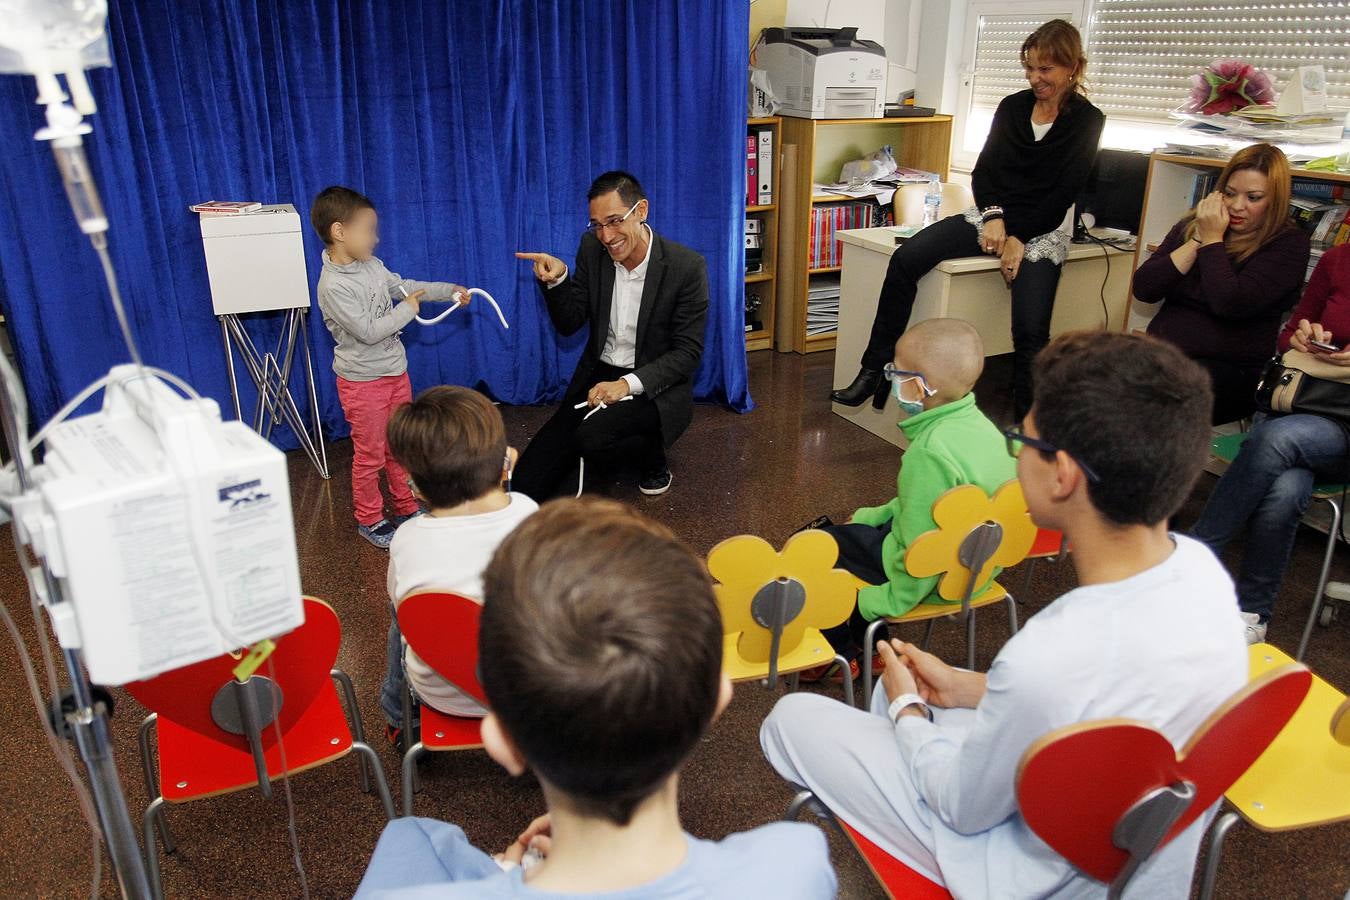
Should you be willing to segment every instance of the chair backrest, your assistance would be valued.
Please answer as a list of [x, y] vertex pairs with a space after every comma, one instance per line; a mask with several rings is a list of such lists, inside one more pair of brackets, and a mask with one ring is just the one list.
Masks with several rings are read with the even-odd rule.
[[799, 647], [807, 628], [827, 628], [843, 622], [851, 613], [857, 597], [852, 575], [834, 566], [838, 558], [838, 545], [831, 534], [813, 528], [791, 536], [780, 553], [759, 536], [741, 535], [723, 540], [709, 552], [707, 564], [715, 583], [715, 590], [724, 625], [724, 634], [739, 634], [736, 651], [748, 662], [768, 662], [773, 674], [777, 661]]
[[937, 528], [918, 536], [905, 552], [906, 572], [917, 578], [942, 574], [938, 587], [938, 595], [949, 601], [967, 601], [972, 592], [989, 581], [995, 567], [1007, 568], [1020, 562], [1026, 557], [1037, 537], [1037, 529], [1030, 517], [1020, 483], [1015, 478], [1000, 486], [991, 498], [978, 485], [960, 485], [945, 492], [934, 502], [932, 515]]
[[[901, 186], [897, 191], [893, 203], [896, 225], [918, 226], [922, 224], [927, 183], [912, 183]], [[959, 183], [947, 182], [942, 184], [942, 202], [939, 209], [939, 215], [943, 217], [954, 215], [975, 205], [973, 194], [968, 186]]]
[[487, 701], [478, 676], [478, 638], [482, 606], [478, 602], [458, 594], [421, 590], [407, 596], [397, 605], [397, 617], [402, 636], [417, 656], [443, 678], [486, 705]]
[[[317, 598], [306, 596], [304, 602], [304, 624], [276, 640], [276, 648], [252, 679], [274, 679], [281, 698], [280, 709], [276, 717], [284, 735], [307, 710], [323, 688], [331, 688], [330, 673], [336, 660], [341, 637], [340, 623], [332, 607]], [[167, 672], [150, 679], [128, 683], [125, 688], [140, 703], [164, 719], [248, 752], [251, 748], [245, 735], [225, 730], [213, 715], [213, 703], [235, 679], [233, 673], [240, 660], [234, 653], [219, 656]], [[262, 727], [260, 733], [262, 745], [268, 748], [275, 743], [275, 728]], [[258, 724], [270, 726], [270, 717]]]
[[1066, 726], [1038, 739], [1023, 754], [1016, 777], [1016, 791], [1021, 814], [1035, 833], [1084, 873], [1112, 885], [1112, 894], [1117, 896], [1139, 865], [1203, 814], [1249, 768], [1292, 717], [1310, 688], [1312, 677], [1306, 667], [1294, 663], [1259, 676], [1221, 705], [1195, 732], [1179, 755], [1164, 735], [1144, 723], [1114, 718]]

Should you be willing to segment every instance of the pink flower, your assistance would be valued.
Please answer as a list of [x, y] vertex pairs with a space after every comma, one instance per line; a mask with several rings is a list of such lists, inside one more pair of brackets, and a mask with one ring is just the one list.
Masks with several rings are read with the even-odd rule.
[[1269, 77], [1249, 63], [1235, 59], [1218, 59], [1192, 77], [1190, 98], [1183, 106], [1183, 111], [1208, 115], [1223, 115], [1250, 105], [1271, 105], [1275, 100], [1275, 90]]

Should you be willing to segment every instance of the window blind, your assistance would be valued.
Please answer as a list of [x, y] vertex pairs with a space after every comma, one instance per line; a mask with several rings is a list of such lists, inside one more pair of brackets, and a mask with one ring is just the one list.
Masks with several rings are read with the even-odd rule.
[[1237, 58], [1252, 64], [1270, 76], [1277, 91], [1282, 90], [1296, 66], [1322, 64], [1326, 71], [1328, 104], [1342, 107], [1350, 105], [1350, 2], [1297, 2], [1293, 0], [1265, 0], [1261, 2], [1196, 3], [1187, 0], [1094, 0], [1088, 32], [1088, 78], [1092, 102], [1109, 115], [1161, 120], [1189, 97], [1191, 76], [1216, 58]]
[[971, 99], [972, 107], [992, 112], [1003, 98], [1028, 87], [1020, 57], [1020, 49], [1027, 37], [1053, 15], [1034, 14], [988, 14], [978, 16]]

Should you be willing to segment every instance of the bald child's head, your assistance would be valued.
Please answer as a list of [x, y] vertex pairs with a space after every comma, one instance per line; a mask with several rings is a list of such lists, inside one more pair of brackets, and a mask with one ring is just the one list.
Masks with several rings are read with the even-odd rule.
[[982, 340], [974, 327], [966, 321], [952, 318], [938, 318], [923, 321], [909, 328], [896, 343], [895, 364], [897, 368], [922, 374], [925, 381], [937, 392], [929, 406], [936, 406], [962, 398], [971, 391], [983, 370], [984, 352]]

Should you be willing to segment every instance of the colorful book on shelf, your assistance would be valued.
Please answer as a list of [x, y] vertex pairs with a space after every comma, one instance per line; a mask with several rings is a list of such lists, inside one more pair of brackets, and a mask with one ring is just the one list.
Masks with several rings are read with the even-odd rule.
[[746, 137], [746, 206], [753, 206], [758, 204], [758, 193], [759, 189], [758, 176], [758, 143], [756, 135], [752, 133]]
[[207, 215], [243, 215], [253, 212], [262, 208], [262, 203], [253, 201], [221, 201], [213, 200], [205, 202], [194, 204], [189, 207], [190, 211]]

